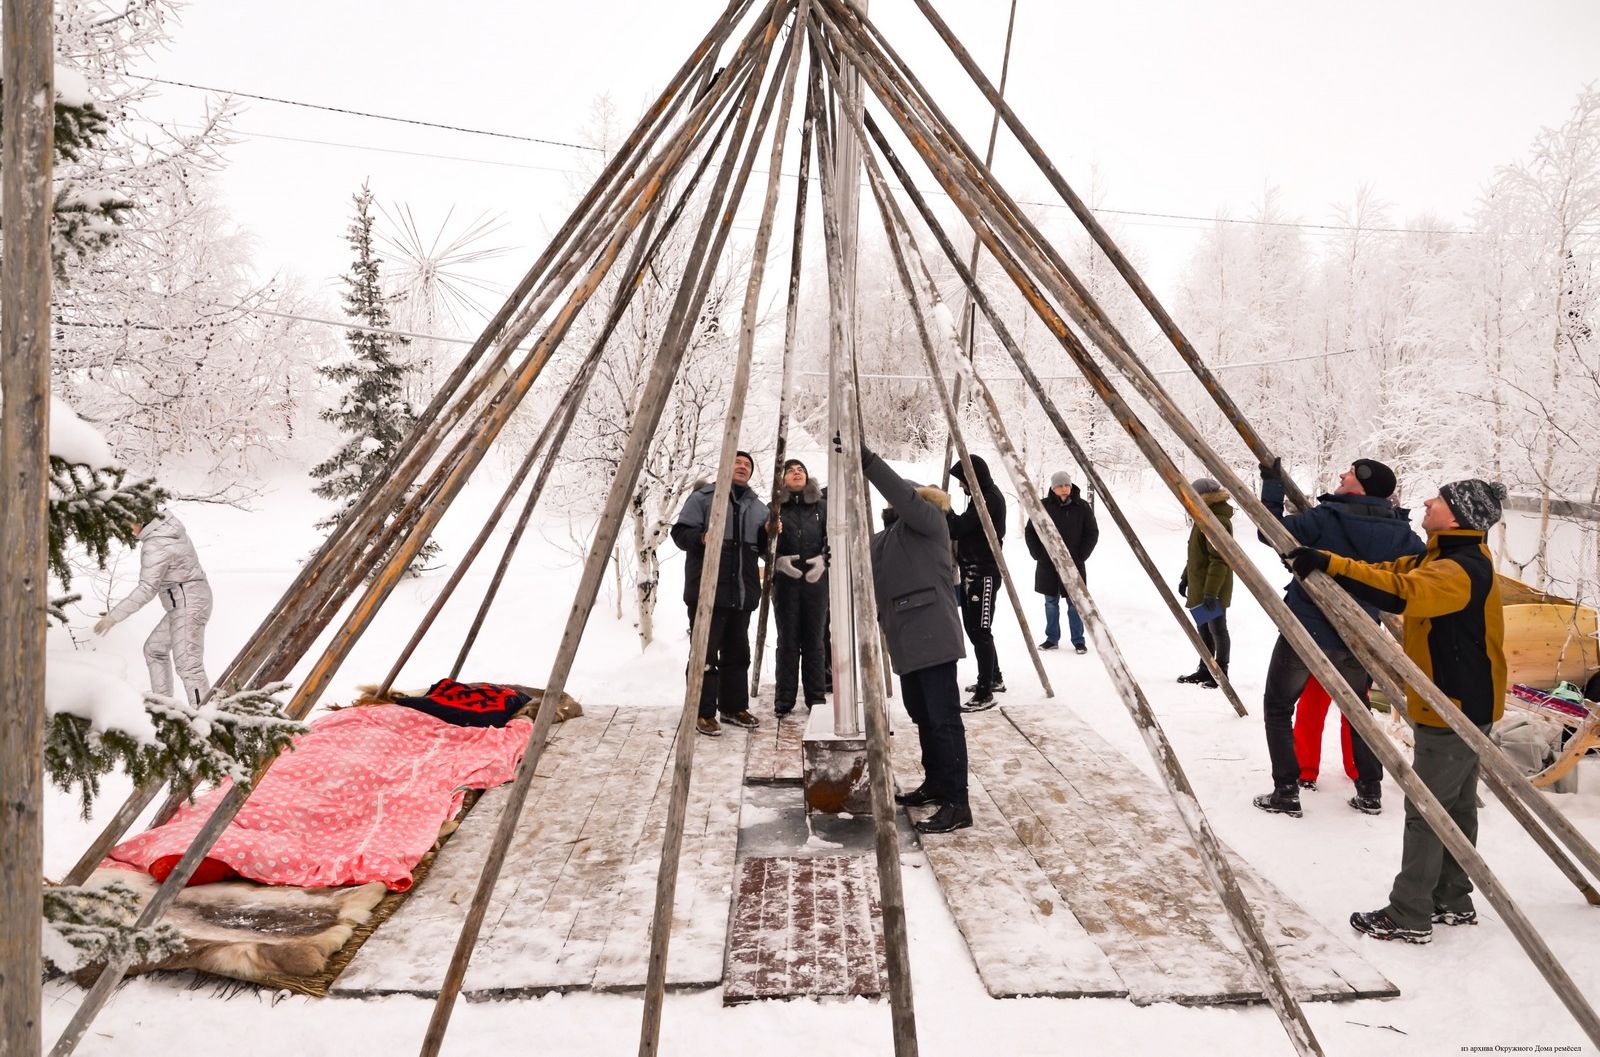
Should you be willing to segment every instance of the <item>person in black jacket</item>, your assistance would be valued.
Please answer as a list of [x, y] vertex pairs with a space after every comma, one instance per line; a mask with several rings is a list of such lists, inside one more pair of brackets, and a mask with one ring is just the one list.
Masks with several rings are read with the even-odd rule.
[[[1066, 546], [1080, 577], [1086, 580], [1086, 563], [1098, 541], [1099, 532], [1093, 509], [1083, 498], [1066, 471], [1058, 471], [1051, 476], [1051, 489], [1041, 501]], [[1045, 640], [1038, 645], [1041, 650], [1057, 650], [1061, 639], [1060, 618], [1061, 596], [1066, 593], [1056, 568], [1034, 526], [1030, 523], [1025, 525], [1025, 539], [1030, 555], [1036, 560], [1035, 591], [1045, 597]], [[1078, 655], [1087, 653], [1083, 623], [1069, 595], [1067, 600], [1070, 641]]]
[[1002, 587], [999, 566], [985, 535], [977, 506], [983, 502], [994, 525], [997, 541], [1003, 541], [1006, 527], [1006, 504], [984, 460], [977, 456], [970, 456], [977, 480], [975, 489], [966, 479], [962, 464], [958, 461], [949, 471], [970, 499], [967, 509], [959, 515], [947, 514], [950, 536], [956, 547], [956, 555], [961, 577], [961, 605], [964, 628], [971, 642], [978, 667], [977, 682], [967, 689], [974, 695], [963, 707], [963, 711], [975, 712], [992, 708], [997, 703], [994, 694], [1005, 690], [996, 652], [992, 628], [997, 598]]
[[810, 707], [823, 703], [828, 661], [824, 644], [828, 613], [826, 502], [803, 462], [792, 458], [784, 463], [782, 483], [772, 503], [773, 515], [768, 531], [777, 533], [776, 556], [770, 575], [775, 576], [772, 601], [776, 624], [776, 684], [774, 710], [778, 716], [793, 711], [802, 681], [806, 706]]
[[[749, 484], [754, 464], [749, 454], [741, 450], [735, 457], [715, 596], [713, 602], [697, 729], [702, 735], [717, 736], [722, 732], [717, 717], [748, 729], [759, 725], [748, 709], [747, 675], [750, 662], [749, 620], [760, 598], [759, 562], [767, 543], [766, 508]], [[686, 553], [684, 597], [692, 629], [706, 547], [706, 535], [715, 489], [715, 483], [704, 485], [690, 495], [671, 530], [672, 541]]]
[[[1411, 528], [1407, 511], [1392, 504], [1397, 478], [1388, 465], [1361, 458], [1342, 474], [1336, 492], [1319, 496], [1318, 505], [1298, 514], [1284, 515], [1285, 494], [1279, 462], [1261, 466], [1262, 482], [1261, 501], [1301, 544], [1364, 562], [1381, 563], [1423, 554], [1426, 546]], [[1264, 688], [1263, 715], [1274, 789], [1252, 801], [1264, 811], [1302, 817], [1299, 793], [1300, 767], [1294, 744], [1293, 719], [1296, 704], [1309, 678], [1309, 669], [1281, 633], [1271, 654]], [[1297, 578], [1284, 593], [1287, 605], [1357, 695], [1365, 699], [1370, 680], [1367, 672]], [[1382, 767], [1368, 745], [1352, 730], [1351, 750], [1357, 767], [1356, 795], [1349, 800], [1350, 807], [1368, 814], [1380, 814]], [[1376, 621], [1377, 608], [1358, 597], [1364, 611]]]

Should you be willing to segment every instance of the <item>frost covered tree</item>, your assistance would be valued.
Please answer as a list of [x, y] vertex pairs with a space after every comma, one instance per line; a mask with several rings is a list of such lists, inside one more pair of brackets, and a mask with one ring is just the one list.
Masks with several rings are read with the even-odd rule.
[[[323, 418], [337, 425], [346, 438], [334, 454], [310, 470], [319, 482], [313, 493], [324, 499], [342, 501], [337, 512], [317, 523], [319, 528], [331, 528], [384, 473], [415, 423], [415, 411], [405, 396], [405, 381], [414, 368], [404, 360], [409, 340], [391, 332], [390, 296], [384, 292], [380, 276], [381, 263], [375, 251], [373, 237], [372, 192], [366, 184], [352, 197], [356, 209], [345, 236], [354, 254], [349, 274], [343, 277], [345, 313], [359, 325], [347, 331], [346, 340], [351, 358], [315, 370], [340, 388], [339, 403], [321, 413]], [[439, 550], [431, 540], [413, 562], [412, 573], [419, 572]]]

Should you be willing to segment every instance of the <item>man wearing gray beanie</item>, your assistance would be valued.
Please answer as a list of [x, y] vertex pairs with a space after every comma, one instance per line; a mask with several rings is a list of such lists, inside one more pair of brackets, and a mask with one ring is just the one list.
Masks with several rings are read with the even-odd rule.
[[[1067, 471], [1057, 471], [1050, 478], [1051, 489], [1042, 499], [1042, 505], [1057, 529], [1081, 578], [1086, 579], [1086, 563], [1097, 543], [1099, 532], [1093, 508], [1082, 496]], [[1060, 603], [1065, 590], [1054, 564], [1034, 526], [1029, 522], [1025, 526], [1025, 542], [1036, 563], [1035, 591], [1045, 597], [1045, 639], [1038, 645], [1041, 650], [1058, 650], [1061, 636]], [[1074, 603], [1068, 595], [1067, 604], [1070, 641], [1076, 653], [1087, 654], [1084, 626]]]
[[[1503, 713], [1507, 676], [1502, 605], [1486, 533], [1499, 519], [1505, 492], [1504, 486], [1470, 478], [1441, 486], [1438, 496], [1426, 501], [1422, 527], [1429, 534], [1426, 554], [1384, 563], [1364, 563], [1303, 546], [1286, 558], [1298, 577], [1322, 570], [1360, 600], [1404, 616], [1403, 646], [1406, 654], [1474, 725], [1486, 734]], [[1477, 923], [1470, 880], [1408, 798], [1406, 807], [1401, 867], [1385, 908], [1351, 915], [1351, 927], [1372, 937], [1427, 944], [1432, 938], [1432, 924], [1467, 925]], [[1407, 711], [1414, 735], [1414, 770], [1470, 841], [1476, 843], [1478, 756], [1411, 687], [1407, 687]]]

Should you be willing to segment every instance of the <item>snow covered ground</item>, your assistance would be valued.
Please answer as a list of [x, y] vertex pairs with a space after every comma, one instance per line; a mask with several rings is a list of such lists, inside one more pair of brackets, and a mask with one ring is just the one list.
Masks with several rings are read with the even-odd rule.
[[[1192, 654], [1107, 517], [1102, 516], [1102, 542], [1088, 569], [1093, 589], [1221, 837], [1326, 926], [1346, 934], [1349, 913], [1382, 906], [1399, 859], [1402, 797], [1386, 782], [1384, 814], [1365, 817], [1344, 805], [1352, 789], [1338, 767], [1337, 724], [1326, 726], [1322, 789], [1304, 795], [1304, 820], [1264, 815], [1248, 802], [1269, 787], [1258, 697], [1274, 631], [1258, 606], [1239, 590], [1231, 614], [1234, 680], [1252, 715], [1236, 718], [1218, 692], [1176, 685], [1173, 678], [1194, 668]], [[1267, 1007], [1190, 1009], [1167, 1005], [1139, 1008], [1124, 1000], [992, 1000], [985, 993], [926, 863], [915, 853], [904, 856], [918, 1026], [923, 1054], [1242, 1054], [1290, 1052], [1287, 1039]], [[1327, 1053], [1444, 1054], [1475, 1047], [1588, 1048], [1582, 1033], [1481, 897], [1482, 926], [1441, 930], [1432, 946], [1418, 947], [1352, 938], [1352, 945], [1401, 988], [1398, 1000], [1310, 1004], [1307, 1014]], [[225, 1048], [234, 1055], [406, 1053], [418, 1047], [433, 1004], [421, 999], [321, 1000], [247, 992], [227, 999], [178, 979], [139, 978], [123, 986], [79, 1047], [82, 1054], [156, 1055]], [[208, 570], [217, 599], [208, 644], [208, 668], [219, 671], [317, 543], [311, 524], [325, 510], [298, 476], [271, 482], [256, 511], [204, 505], [178, 506]], [[670, 995], [662, 1018], [663, 1053], [849, 1055], [891, 1052], [887, 1002], [767, 1002], [726, 1009], [715, 992]], [[527, 539], [463, 677], [543, 683], [556, 650], [588, 526], [547, 515]], [[452, 1020], [445, 1052], [621, 1053], [636, 1047], [641, 1003], [635, 996], [575, 994], [460, 1006]], [[569, 688], [582, 702], [630, 705], [679, 704], [687, 639], [679, 605], [682, 563], [668, 544], [656, 643], [641, 654], [629, 619], [618, 620], [612, 577], [595, 609]], [[1600, 996], [1600, 909], [1588, 907], [1495, 802], [1482, 811], [1479, 848], [1585, 992]], [[1075, 709], [1148, 774], [1155, 771], [1095, 656], [1045, 655], [1058, 695], [1049, 706]], [[444, 572], [402, 584], [337, 677], [325, 699], [347, 700], [355, 684], [379, 680], [443, 580]], [[492, 569], [493, 544], [402, 675], [399, 686], [421, 686], [446, 673]], [[1174, 501], [1154, 491], [1123, 497], [1156, 561], [1175, 578], [1182, 564], [1187, 527]], [[51, 791], [47, 811], [46, 874], [63, 873], [98, 827], [77, 819], [75, 798]], [[82, 647], [143, 685], [140, 642], [160, 615], [154, 607]], [[1020, 633], [1009, 613], [996, 620], [1009, 705], [1042, 700]], [[499, 490], [487, 479], [471, 487], [440, 527], [445, 559], [459, 557]], [[1600, 843], [1600, 767], [1587, 760], [1578, 794], [1555, 799], [1590, 839]], [[46, 1043], [65, 1025], [83, 992], [56, 982], [45, 993]], [[1025, 589], [1032, 582], [1014, 508], [1007, 554]], [[137, 560], [123, 558], [115, 599], [131, 586]], [[99, 807], [108, 816], [127, 787], [112, 780]], [[1036, 634], [1042, 629], [1042, 606], [1031, 592], [1024, 596]], [[1257, 548], [1263, 568], [1277, 568], [1265, 546]]]

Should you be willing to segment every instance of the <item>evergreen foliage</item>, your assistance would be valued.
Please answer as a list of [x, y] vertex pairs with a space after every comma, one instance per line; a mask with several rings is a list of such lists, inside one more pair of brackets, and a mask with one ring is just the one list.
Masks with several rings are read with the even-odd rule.
[[63, 791], [78, 790], [84, 818], [88, 818], [103, 775], [121, 769], [139, 786], [151, 780], [185, 776], [194, 783], [251, 782], [258, 765], [289, 747], [293, 737], [306, 729], [304, 724], [287, 718], [276, 695], [288, 688], [287, 682], [213, 698], [197, 708], [180, 699], [145, 694], [145, 708], [155, 727], [155, 739], [150, 742], [118, 729], [95, 730], [88, 719], [66, 712], [52, 716], [45, 731], [44, 769], [51, 782]]
[[[356, 209], [345, 238], [354, 252], [350, 273], [343, 277], [346, 315], [372, 329], [350, 329], [346, 339], [352, 358], [336, 364], [317, 368], [317, 373], [338, 385], [342, 391], [338, 405], [322, 413], [323, 418], [338, 425], [347, 438], [335, 454], [310, 470], [319, 483], [312, 491], [321, 498], [343, 501], [338, 513], [318, 523], [318, 528], [330, 528], [388, 471], [391, 461], [415, 423], [415, 411], [405, 396], [405, 379], [414, 369], [402, 355], [410, 340], [388, 332], [392, 321], [389, 306], [393, 298], [384, 293], [380, 279], [380, 262], [373, 245], [372, 191], [365, 183], [353, 197]], [[419, 572], [439, 550], [431, 540], [413, 562], [412, 573]]]
[[160, 924], [148, 929], [132, 928], [141, 907], [136, 893], [122, 883], [115, 882], [99, 888], [45, 887], [43, 894], [43, 911], [45, 919], [43, 953], [46, 962], [63, 973], [129, 955], [134, 963], [158, 962], [183, 950], [181, 935], [171, 924]]
[[168, 495], [151, 480], [143, 480], [127, 483], [127, 471], [118, 467], [97, 468], [52, 455], [50, 461], [48, 566], [66, 588], [71, 584], [71, 569], [66, 557], [69, 544], [82, 544], [100, 569], [105, 569], [113, 542], [131, 548], [136, 542], [132, 525], [150, 522]]

